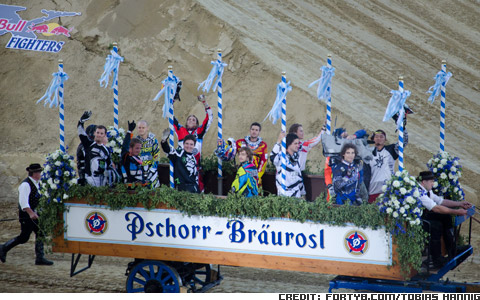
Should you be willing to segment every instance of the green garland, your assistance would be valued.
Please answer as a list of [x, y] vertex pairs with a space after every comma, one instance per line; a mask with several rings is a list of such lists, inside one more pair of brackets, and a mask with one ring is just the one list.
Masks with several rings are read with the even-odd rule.
[[[385, 219], [385, 215], [379, 212], [377, 205], [365, 204], [358, 206], [345, 205], [341, 206], [334, 206], [326, 201], [324, 197], [318, 197], [314, 203], [295, 198], [272, 195], [261, 197], [246, 198], [231, 194], [222, 199], [210, 194], [195, 194], [177, 191], [165, 186], [153, 190], [137, 186], [133, 192], [124, 185], [118, 185], [114, 188], [85, 186], [74, 185], [68, 192], [70, 199], [84, 199], [89, 205], [102, 204], [106, 205], [113, 210], [119, 210], [125, 207], [133, 207], [140, 203], [147, 209], [152, 209], [161, 203], [178, 210], [189, 216], [193, 215], [212, 216], [235, 218], [259, 218], [263, 220], [278, 217], [285, 217], [302, 222], [309, 221], [340, 226], [351, 223], [362, 228], [368, 227], [375, 229], [385, 225], [387, 230], [392, 230], [395, 226], [395, 222]], [[398, 247], [399, 261], [402, 272], [406, 276], [412, 268], [419, 270], [421, 262], [421, 253], [423, 248], [425, 235], [420, 225], [406, 231], [409, 233], [397, 235], [395, 241]], [[65, 209], [62, 203], [50, 202], [43, 196], [40, 201], [41, 214], [40, 219], [40, 227], [47, 237], [45, 241], [51, 244], [53, 238], [63, 233], [59, 216]]]

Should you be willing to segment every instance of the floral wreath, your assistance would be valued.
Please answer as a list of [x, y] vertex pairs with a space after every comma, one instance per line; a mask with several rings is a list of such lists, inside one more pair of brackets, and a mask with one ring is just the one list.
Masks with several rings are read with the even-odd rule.
[[428, 161], [427, 166], [434, 175], [435, 177], [435, 182], [432, 190], [436, 194], [454, 201], [462, 201], [466, 197], [459, 181], [461, 177], [462, 166], [459, 163], [459, 158], [452, 156], [447, 152], [440, 151]]
[[423, 212], [423, 207], [420, 200], [421, 193], [416, 179], [405, 170], [403, 172], [398, 171], [388, 179], [382, 189], [383, 193], [379, 196], [377, 201], [381, 212], [394, 219], [395, 219], [395, 233], [406, 233], [406, 226], [420, 226], [421, 222], [420, 218]]
[[40, 194], [46, 198], [48, 203], [51, 201], [60, 203], [69, 198], [68, 192], [71, 187], [77, 183], [74, 158], [60, 150], [56, 150], [55, 152], [51, 153], [46, 156], [46, 162], [44, 165], [44, 169], [41, 175], [40, 190]]
[[117, 166], [121, 164], [121, 156], [123, 141], [125, 137], [126, 133], [124, 129], [120, 127], [117, 131], [113, 126], [109, 126], [108, 129], [107, 134], [108, 142], [106, 146], [109, 150], [111, 152], [111, 156], [113, 163]]

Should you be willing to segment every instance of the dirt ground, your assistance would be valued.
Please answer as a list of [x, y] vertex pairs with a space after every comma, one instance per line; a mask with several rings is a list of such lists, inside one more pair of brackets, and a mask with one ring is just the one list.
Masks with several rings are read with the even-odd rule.
[[[126, 278], [125, 273], [127, 265], [132, 259], [127, 258], [96, 256], [91, 268], [73, 277], [69, 277], [71, 260], [71, 254], [57, 253], [50, 253], [45, 256], [54, 261], [54, 266], [34, 266], [34, 239], [33, 235], [27, 244], [17, 246], [8, 253], [6, 263], [0, 264], [0, 292], [15, 293], [19, 292], [52, 293], [90, 293], [94, 292], [109, 293], [125, 293]], [[329, 281], [336, 276], [331, 275], [237, 267], [221, 266], [220, 270], [224, 279], [220, 284], [207, 292], [214, 293], [225, 293], [304, 292], [319, 293], [328, 292]], [[477, 250], [480, 246], [480, 237], [476, 234], [472, 240], [474, 248], [474, 255], [470, 257], [456, 269], [450, 272], [442, 279], [459, 282], [480, 282], [480, 276], [480, 257]], [[0, 242], [2, 243], [19, 233], [19, 221], [5, 221], [0, 224]], [[0, 220], [10, 218], [16, 211], [15, 203], [0, 204]], [[82, 256], [78, 269], [87, 264], [87, 256]], [[350, 290], [343, 289], [335, 291], [347, 292]], [[473, 224], [478, 229], [480, 224]]]

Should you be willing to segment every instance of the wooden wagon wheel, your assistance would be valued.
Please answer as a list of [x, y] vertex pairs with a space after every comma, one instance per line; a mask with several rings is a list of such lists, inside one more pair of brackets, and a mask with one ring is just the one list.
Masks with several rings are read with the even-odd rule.
[[202, 292], [206, 286], [212, 283], [212, 275], [211, 277], [212, 270], [210, 264], [190, 264], [193, 269], [192, 273], [185, 279], [189, 280], [184, 283], [189, 285], [192, 292]]
[[176, 270], [159, 261], [147, 260], [137, 264], [130, 272], [126, 284], [126, 292], [138, 292], [171, 293], [176, 293], [180, 292], [180, 286], [182, 286], [182, 281]]

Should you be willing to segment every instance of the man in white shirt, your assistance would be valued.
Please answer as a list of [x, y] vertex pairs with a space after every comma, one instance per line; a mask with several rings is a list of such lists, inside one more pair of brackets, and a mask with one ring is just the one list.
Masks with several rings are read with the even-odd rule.
[[44, 258], [44, 244], [40, 241], [41, 233], [38, 226], [38, 215], [36, 211], [41, 196], [39, 193], [39, 182], [41, 178], [41, 173], [43, 169], [39, 164], [32, 164], [26, 168], [29, 176], [19, 185], [19, 219], [21, 226], [21, 231], [20, 235], [12, 239], [0, 246], [0, 260], [5, 264], [7, 252], [16, 246], [27, 242], [32, 232], [34, 232], [36, 236], [35, 249], [36, 256], [35, 265], [51, 265], [54, 263]]
[[[440, 240], [443, 233], [445, 245], [448, 252], [450, 260], [455, 254], [456, 248], [451, 215], [466, 216], [468, 208], [472, 207], [472, 204], [466, 201], [454, 201], [442, 198], [436, 195], [432, 192], [435, 177], [431, 171], [424, 171], [419, 174], [417, 181], [420, 183], [420, 190], [421, 194], [420, 199], [423, 205], [426, 209], [421, 218], [430, 224], [431, 239], [430, 242], [430, 252], [432, 256], [434, 269], [444, 265], [446, 260], [441, 253], [441, 242]], [[452, 208], [461, 207], [457, 209]]]

